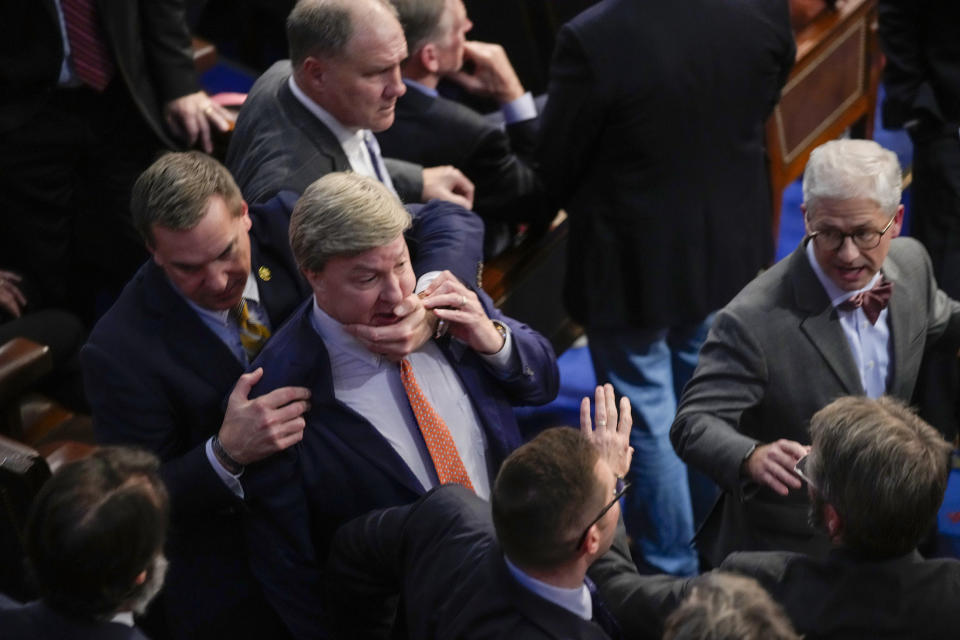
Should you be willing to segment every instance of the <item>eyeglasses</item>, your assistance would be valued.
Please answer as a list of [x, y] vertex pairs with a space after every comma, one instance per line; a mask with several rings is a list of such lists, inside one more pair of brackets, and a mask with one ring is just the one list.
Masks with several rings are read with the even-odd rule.
[[614, 497], [587, 526], [583, 533], [577, 541], [576, 549], [580, 549], [584, 543], [591, 527], [601, 520], [604, 516], [624, 495], [631, 485], [631, 483], [618, 479], [617, 485], [621, 485], [615, 491]]
[[818, 248], [825, 251], [837, 251], [842, 247], [847, 237], [851, 238], [859, 250], [869, 250], [877, 247], [882, 237], [889, 230], [896, 217], [895, 213], [881, 231], [861, 229], [851, 233], [845, 233], [835, 229], [829, 229], [812, 232], [809, 237], [815, 242]]
[[816, 486], [809, 477], [807, 473], [807, 468], [809, 457], [809, 453], [800, 458], [794, 466], [794, 473], [798, 476], [811, 487], [815, 489], [817, 488]]

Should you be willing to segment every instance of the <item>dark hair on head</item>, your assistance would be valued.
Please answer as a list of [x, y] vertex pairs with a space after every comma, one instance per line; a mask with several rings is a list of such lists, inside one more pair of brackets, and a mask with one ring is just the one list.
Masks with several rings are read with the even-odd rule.
[[131, 213], [134, 226], [148, 246], [154, 246], [153, 226], [157, 226], [176, 231], [185, 231], [196, 227], [207, 213], [210, 197], [220, 196], [228, 209], [235, 217], [241, 215], [243, 202], [240, 190], [229, 171], [220, 162], [208, 155], [198, 151], [165, 153], [142, 173], [134, 184], [131, 197]]
[[[291, 65], [295, 70], [310, 56], [330, 58], [339, 56], [344, 52], [354, 32], [354, 4], [361, 0], [299, 0], [286, 19], [286, 31]], [[397, 11], [388, 0], [376, 0], [395, 16]]]
[[882, 558], [905, 554], [912, 550], [933, 523], [943, 498], [948, 478], [951, 447], [939, 433], [898, 400], [888, 397], [873, 399], [861, 396], [839, 398], [812, 416], [810, 428], [812, 447], [807, 467], [808, 474], [821, 499], [834, 507], [844, 523], [841, 535], [844, 544], [866, 556]]
[[563, 427], [546, 430], [508, 456], [496, 477], [491, 498], [492, 516], [498, 539], [507, 557], [522, 569], [549, 569], [557, 567], [575, 557], [577, 541], [583, 530], [602, 508], [604, 501], [604, 488], [594, 471], [600, 454], [589, 440], [577, 430]]
[[168, 495], [158, 475], [159, 460], [149, 452], [125, 447], [102, 447], [86, 458], [63, 466], [43, 485], [31, 509], [26, 528], [25, 543], [29, 566], [43, 599], [57, 611], [85, 618], [105, 619], [138, 596], [142, 587], [134, 582], [142, 571], [150, 569], [151, 563], [163, 548], [168, 522]]
[[692, 579], [690, 595], [666, 619], [663, 640], [801, 640], [783, 610], [753, 578], [716, 571]]

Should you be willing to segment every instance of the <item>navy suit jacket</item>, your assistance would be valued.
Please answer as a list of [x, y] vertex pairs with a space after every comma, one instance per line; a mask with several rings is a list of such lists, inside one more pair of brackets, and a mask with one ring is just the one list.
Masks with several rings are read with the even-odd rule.
[[428, 640], [436, 638], [455, 638], [462, 640], [501, 638], [530, 640], [567, 639], [598, 640], [609, 638], [602, 628], [541, 597], [519, 584], [506, 568], [503, 552], [496, 539], [489, 503], [457, 484], [435, 488], [414, 504], [376, 511], [351, 521], [338, 530], [329, 557], [331, 613], [345, 638], [383, 637], [383, 625], [392, 619], [389, 596], [402, 595], [394, 637]]
[[[238, 535], [243, 504], [224, 484], [205, 457], [205, 443], [222, 425], [226, 399], [245, 367], [205, 324], [153, 262], [148, 260], [127, 286], [116, 303], [98, 323], [81, 353], [85, 384], [92, 410], [98, 443], [140, 445], [162, 458], [161, 474], [171, 495], [173, 522], [166, 551], [171, 560], [164, 596], [178, 624], [186, 624], [192, 615], [199, 621], [215, 620], [216, 605], [207, 598], [198, 598], [196, 584], [212, 585], [203, 592], [222, 604], [222, 615], [231, 621], [242, 618], [229, 606], [243, 583], [262, 600], [247, 565], [242, 537]], [[283, 193], [264, 205], [251, 207], [251, 258], [263, 305], [275, 331], [311, 291], [295, 265], [287, 240], [288, 220], [296, 195]], [[473, 282], [480, 257], [481, 222], [475, 215], [451, 203], [436, 201], [416, 209], [410, 243], [414, 249], [414, 266], [418, 273], [447, 267], [468, 283]], [[212, 582], [231, 583], [230, 589], [218, 590]]]
[[[260, 395], [282, 386], [303, 385], [312, 389], [311, 404], [303, 441], [247, 470], [243, 483], [252, 514], [249, 530], [252, 565], [272, 604], [297, 638], [327, 637], [328, 627], [323, 611], [321, 572], [333, 534], [339, 525], [370, 510], [413, 502], [426, 491], [409, 468], [372, 424], [335, 398], [327, 350], [311, 323], [312, 302], [308, 300], [265, 348], [253, 366], [262, 366], [266, 374], [250, 395]], [[506, 379], [495, 377], [476, 353], [455, 339], [443, 338], [439, 344], [448, 362], [459, 375], [479, 417], [488, 443], [487, 461], [492, 479], [506, 455], [522, 442], [512, 405], [546, 403], [555, 397], [559, 383], [556, 359], [548, 341], [530, 328], [502, 315], [483, 292], [479, 293], [488, 315], [510, 326], [520, 367]]]
[[397, 100], [395, 122], [387, 129], [376, 134], [384, 156], [402, 159], [428, 167], [449, 164], [459, 168], [476, 186], [474, 209], [481, 217], [511, 222], [548, 222], [557, 210], [535, 170], [532, 160], [539, 124], [538, 118], [513, 123], [502, 129], [479, 113], [466, 106], [443, 97], [432, 97], [412, 87]]
[[40, 600], [22, 605], [0, 594], [0, 636], [5, 640], [59, 640], [67, 638], [74, 640], [148, 640], [136, 627], [130, 627], [121, 623], [93, 621], [66, 616], [52, 609]]

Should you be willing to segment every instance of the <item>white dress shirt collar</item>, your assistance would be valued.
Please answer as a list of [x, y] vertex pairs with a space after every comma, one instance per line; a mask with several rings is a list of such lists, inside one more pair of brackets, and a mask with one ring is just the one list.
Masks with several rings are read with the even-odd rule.
[[555, 604], [567, 610], [585, 620], [591, 620], [593, 616], [592, 601], [589, 590], [585, 584], [577, 588], [563, 588], [548, 584], [529, 576], [516, 566], [504, 554], [504, 561], [508, 570], [520, 585], [542, 598]]

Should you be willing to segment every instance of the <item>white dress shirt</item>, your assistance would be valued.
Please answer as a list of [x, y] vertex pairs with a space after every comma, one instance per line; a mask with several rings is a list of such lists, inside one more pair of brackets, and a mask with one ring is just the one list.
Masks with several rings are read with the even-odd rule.
[[[888, 307], [882, 310], [875, 324], [871, 324], [862, 308], [846, 311], [837, 309], [837, 313], [855, 363], [859, 372], [863, 389], [868, 397], [877, 398], [887, 390], [890, 367], [890, 334], [888, 318]], [[882, 276], [879, 271], [864, 288], [854, 291], [845, 291], [841, 289], [826, 276], [817, 261], [811, 241], [807, 243], [806, 252], [814, 272], [824, 288], [831, 303], [835, 308], [858, 293], [873, 288]]]
[[[404, 461], [426, 491], [439, 484], [435, 468], [411, 408], [400, 377], [399, 364], [370, 351], [344, 330], [342, 325], [323, 311], [314, 299], [312, 325], [324, 342], [329, 356], [335, 397], [369, 421]], [[418, 350], [406, 356], [412, 367], [417, 383], [429, 402], [447, 425], [461, 459], [477, 495], [484, 499], [489, 499], [490, 479], [487, 463], [488, 444], [478, 415], [469, 396], [455, 371], [434, 341], [430, 339]], [[486, 360], [495, 368], [498, 361], [505, 360], [511, 367], [513, 363], [512, 341]]]
[[[339, 142], [354, 172], [358, 174], [378, 179], [395, 195], [398, 195], [380, 153], [380, 149], [375, 137], [370, 130], [344, 127], [336, 118], [312, 100], [299, 88], [292, 74], [288, 81], [292, 93], [301, 104], [316, 117], [332, 132]], [[374, 156], [369, 152], [368, 144], [374, 149]], [[379, 177], [374, 165], [375, 163], [380, 172]]]
[[509, 571], [521, 586], [541, 597], [569, 611], [575, 615], [590, 622], [593, 616], [591, 595], [585, 583], [578, 588], [565, 588], [554, 586], [538, 580], [526, 574], [512, 563], [505, 555], [504, 560]]

